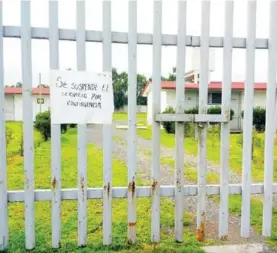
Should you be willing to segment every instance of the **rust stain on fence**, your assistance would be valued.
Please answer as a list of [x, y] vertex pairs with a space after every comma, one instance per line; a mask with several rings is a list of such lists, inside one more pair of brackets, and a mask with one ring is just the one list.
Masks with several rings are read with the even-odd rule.
[[110, 182], [108, 182], [107, 185], [104, 186], [104, 191], [107, 192], [107, 197], [109, 198], [110, 197], [110, 193], [111, 187], [110, 186]]
[[154, 193], [158, 184], [158, 182], [157, 181], [153, 181], [152, 186], [152, 195]]
[[228, 235], [223, 235], [225, 236], [221, 236], [220, 239], [220, 240], [225, 241], [229, 240], [228, 239]]
[[128, 222], [128, 226], [131, 227], [132, 227], [136, 226], [136, 222]]
[[129, 183], [128, 187], [128, 191], [131, 192], [132, 192], [132, 198], [134, 198], [135, 189], [136, 185], [135, 187], [135, 181], [133, 180]]
[[83, 195], [84, 195], [84, 178], [85, 177], [81, 176], [80, 183]]
[[52, 189], [54, 189], [55, 190], [57, 185], [57, 181], [55, 176], [52, 182]]
[[206, 222], [205, 213], [204, 211], [201, 215], [201, 223], [199, 227], [196, 231], [196, 238], [197, 240], [202, 242], [205, 241], [205, 232]]

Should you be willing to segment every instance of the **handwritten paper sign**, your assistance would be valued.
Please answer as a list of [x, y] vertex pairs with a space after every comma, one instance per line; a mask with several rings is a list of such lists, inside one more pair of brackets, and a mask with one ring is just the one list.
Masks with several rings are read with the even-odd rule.
[[51, 93], [50, 91], [51, 107], [51, 120], [53, 124], [61, 124], [65, 123], [80, 124], [88, 124], [92, 123], [99, 124], [112, 124], [112, 117], [114, 110], [113, 94], [112, 77], [112, 73], [108, 72], [104, 73], [93, 73], [82, 71], [67, 71], [51, 70], [50, 75]]

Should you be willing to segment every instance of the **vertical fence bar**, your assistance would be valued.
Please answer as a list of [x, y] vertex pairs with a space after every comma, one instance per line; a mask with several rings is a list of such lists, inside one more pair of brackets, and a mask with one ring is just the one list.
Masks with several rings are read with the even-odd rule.
[[[103, 245], [110, 245], [112, 242], [112, 125], [103, 125], [103, 167], [104, 177], [103, 204]], [[112, 58], [111, 27], [111, 1], [103, 1], [103, 71], [112, 71]]]
[[241, 236], [246, 238], [250, 237], [250, 214], [251, 194], [250, 190], [251, 180], [252, 154], [252, 130], [253, 110], [254, 88], [254, 82], [255, 60], [255, 46], [256, 24], [256, 0], [254, 1], [248, 1], [247, 28], [246, 60], [246, 76], [244, 96], [244, 110], [243, 133], [243, 158], [242, 181], [242, 204], [241, 227]]
[[4, 88], [4, 73], [3, 50], [3, 21], [2, 1], [0, 1], [0, 210], [1, 208], [0, 217], [0, 251], [7, 249], [8, 245], [8, 227], [7, 192], [7, 170], [6, 151], [5, 118], [4, 103], [5, 99]]
[[276, 79], [277, 57], [277, 1], [270, 1], [270, 20], [269, 27], [268, 54], [268, 76], [266, 96], [266, 115], [265, 138], [264, 168], [264, 196], [263, 219], [263, 236], [270, 236], [272, 228], [272, 196], [273, 198], [272, 189], [273, 178], [274, 156], [274, 140], [275, 128], [274, 124], [276, 91]]
[[[228, 187], [229, 176], [228, 172], [229, 168], [229, 146], [230, 130], [230, 126], [229, 122], [225, 123], [221, 123], [221, 143], [220, 154], [221, 158], [220, 185], [220, 201], [219, 224], [219, 238], [222, 240], [227, 240], [228, 234], [228, 201], [229, 197], [228, 192]], [[234, 1], [225, 1], [225, 22], [224, 37], [223, 60], [223, 75], [222, 98], [222, 114], [230, 115], [231, 103], [231, 94], [232, 72], [232, 51], [233, 21], [233, 17]]]
[[152, 205], [151, 228], [151, 241], [156, 243], [160, 241], [160, 123], [155, 121], [155, 114], [160, 113], [161, 107], [160, 103], [161, 101], [161, 43], [162, 21], [162, 1], [154, 1], [153, 2], [154, 17], [153, 28], [153, 66], [152, 89], [153, 93], [152, 106], [153, 119], [152, 130]]
[[[207, 124], [198, 124], [198, 134], [199, 138], [198, 143], [198, 189], [197, 212], [197, 228], [196, 235], [198, 240], [201, 241], [205, 240], [206, 228], [206, 171], [207, 163], [206, 152], [207, 130]], [[209, 65], [209, 40], [210, 18], [210, 1], [202, 1], [201, 6], [201, 36], [200, 59], [200, 78], [199, 101], [199, 114], [207, 114], [207, 103], [208, 91], [209, 75], [208, 71]]]
[[[52, 173], [51, 177], [52, 195], [52, 248], [59, 248], [61, 241], [61, 145], [60, 124], [51, 124], [51, 161]], [[58, 18], [58, 1], [49, 1], [49, 29], [50, 63], [50, 69], [54, 70], [59, 68], [59, 41]]]
[[[176, 241], [183, 242], [183, 230], [184, 208], [184, 194], [183, 190], [184, 178], [184, 123], [176, 122], [175, 147], [175, 159], [176, 157], [175, 166], [176, 175], [175, 178], [175, 237]], [[178, 1], [178, 26], [177, 49], [177, 57], [176, 80], [176, 113], [184, 113], [185, 92], [184, 91], [185, 77], [184, 79], [185, 68], [186, 36], [186, 1]]]
[[34, 189], [34, 149], [33, 126], [33, 116], [32, 93], [32, 68], [31, 45], [31, 37], [30, 14], [30, 1], [21, 0], [21, 41], [22, 63], [23, 96], [23, 112], [24, 156], [24, 176], [25, 184], [24, 182], [25, 190], [25, 243], [26, 249], [30, 250], [35, 247], [35, 224]]
[[[87, 142], [87, 128], [86, 124], [78, 124], [78, 246], [85, 246], [87, 242], [87, 152], [86, 148]], [[86, 44], [85, 21], [85, 1], [81, 0], [76, 2], [77, 20], [76, 42], [77, 50], [77, 69], [80, 71], [84, 71], [86, 68]]]
[[138, 1], [134, 0], [129, 2], [129, 21], [128, 44], [129, 48], [128, 55], [128, 149], [127, 147], [128, 153], [128, 243], [135, 243], [136, 239], [136, 147], [137, 143], [136, 138], [136, 119], [137, 103], [136, 99], [137, 89], [137, 2]]

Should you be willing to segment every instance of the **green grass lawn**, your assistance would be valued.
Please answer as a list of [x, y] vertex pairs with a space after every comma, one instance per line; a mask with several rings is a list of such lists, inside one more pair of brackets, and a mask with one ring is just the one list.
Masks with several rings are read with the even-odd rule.
[[[122, 113], [118, 112], [113, 114], [113, 120], [118, 120], [122, 121], [125, 120], [127, 123], [128, 118], [128, 114], [123, 112]], [[146, 123], [146, 119], [147, 115], [146, 113], [138, 113], [136, 114], [137, 116], [137, 123], [141, 124], [145, 124]]]
[[[263, 182], [264, 174], [264, 133], [258, 133], [254, 131], [253, 134], [253, 139], [254, 147], [253, 151], [252, 174], [252, 179], [256, 182]], [[242, 134], [230, 134], [230, 157], [229, 161], [231, 170], [239, 174], [242, 172]], [[207, 144], [207, 156], [208, 160], [216, 164], [220, 163], [220, 133], [215, 131], [211, 131], [208, 133]], [[251, 223], [259, 233], [261, 233], [262, 227], [262, 222], [263, 204], [260, 198], [252, 197], [251, 210]], [[241, 215], [241, 196], [230, 195], [229, 198], [229, 210], [231, 214]], [[198, 141], [192, 136], [185, 136], [184, 145], [184, 150], [190, 154], [197, 155], [198, 145]], [[273, 208], [273, 218], [272, 225], [273, 223], [272, 236], [267, 241], [273, 247], [277, 248], [277, 208]], [[170, 148], [175, 148], [175, 134], [168, 134], [163, 130], [161, 130], [161, 145]], [[197, 172], [195, 168], [190, 168], [185, 165], [185, 178], [191, 181], [197, 181]], [[152, 139], [152, 130], [150, 126], [145, 130], [138, 130], [137, 133], [142, 138], [150, 140]], [[217, 174], [209, 172], [207, 175], [207, 182], [212, 184], [219, 183], [219, 178]], [[275, 145], [275, 157], [274, 180], [277, 181], [277, 142]], [[214, 200], [219, 200], [219, 196], [213, 196]], [[169, 162], [174, 164], [174, 160], [172, 158]]]
[[[153, 252], [153, 246], [150, 241], [150, 234], [151, 199], [145, 198], [141, 198], [137, 200], [137, 232], [138, 240], [135, 246], [130, 246], [127, 242], [127, 200], [121, 200], [117, 199], [113, 200], [113, 244], [109, 247], [102, 246], [102, 201], [98, 200], [88, 200], [88, 246], [84, 248], [77, 248], [77, 201], [62, 201], [62, 249], [53, 251], [51, 248], [51, 202], [46, 201], [40, 202], [36, 202], [35, 206], [36, 238], [36, 248], [33, 252], [109, 252], [113, 251], [128, 252]], [[195, 238], [194, 233], [189, 232], [188, 226], [193, 222], [193, 216], [189, 213], [184, 213], [184, 236], [185, 242], [181, 244], [174, 241], [174, 202], [167, 198], [161, 198], [161, 243], [154, 252], [203, 252]], [[62, 136], [62, 187], [65, 188], [77, 187], [77, 138], [76, 129], [69, 129], [67, 133]], [[24, 177], [23, 158], [18, 150], [20, 149], [19, 134], [21, 127], [18, 123], [8, 123], [19, 137], [14, 140], [8, 146], [8, 188], [10, 190], [22, 190], [24, 187]], [[51, 188], [50, 184], [51, 174], [51, 150], [50, 141], [42, 142], [37, 132], [35, 132], [35, 141], [36, 145], [35, 152], [35, 189]], [[10, 203], [8, 207], [9, 211], [9, 252], [24, 252], [24, 203]], [[88, 166], [88, 187], [101, 187], [103, 178], [102, 167], [102, 151], [90, 143], [87, 148]], [[115, 158], [113, 160], [113, 186], [127, 186], [127, 165]], [[145, 184], [138, 177], [137, 182], [139, 186]]]

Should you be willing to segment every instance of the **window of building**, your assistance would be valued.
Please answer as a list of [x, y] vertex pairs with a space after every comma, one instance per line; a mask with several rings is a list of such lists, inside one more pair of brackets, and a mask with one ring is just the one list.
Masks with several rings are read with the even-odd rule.
[[208, 104], [211, 105], [220, 105], [222, 101], [222, 94], [219, 92], [209, 92], [208, 95]]

